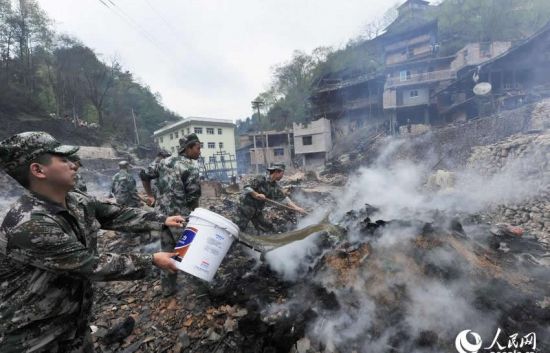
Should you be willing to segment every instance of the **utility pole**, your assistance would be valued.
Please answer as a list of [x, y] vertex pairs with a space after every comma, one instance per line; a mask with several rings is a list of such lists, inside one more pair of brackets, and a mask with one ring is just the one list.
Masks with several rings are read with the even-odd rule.
[[[259, 99], [252, 101], [252, 107], [257, 110], [258, 120], [261, 127], [261, 117], [260, 108], [265, 105], [265, 102], [264, 102]], [[268, 164], [266, 152], [267, 136], [267, 131], [265, 134], [265, 139], [262, 143], [263, 158], [266, 169], [269, 165]], [[260, 136], [264, 135], [263, 127], [262, 129], [260, 126]], [[258, 165], [256, 164], [257, 174], [258, 172]]]
[[135, 132], [137, 145], [139, 145], [140, 144], [139, 137], [137, 129], [136, 120], [133, 108], [131, 109], [132, 113], [133, 120]]

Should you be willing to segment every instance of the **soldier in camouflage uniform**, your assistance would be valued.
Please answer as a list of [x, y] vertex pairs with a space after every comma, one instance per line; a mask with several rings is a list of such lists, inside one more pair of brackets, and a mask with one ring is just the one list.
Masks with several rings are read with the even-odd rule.
[[93, 352], [89, 324], [93, 293], [92, 283], [96, 281], [129, 280], [141, 278], [155, 266], [172, 271], [177, 270], [170, 258], [176, 253], [134, 254], [99, 254], [97, 247], [98, 229], [142, 231], [161, 229], [163, 225], [173, 227], [185, 224], [182, 216], [168, 217], [155, 212], [147, 212], [100, 201], [86, 194], [70, 191], [74, 186], [75, 165], [66, 158], [77, 151], [78, 147], [62, 145], [51, 136], [42, 132], [25, 132], [0, 142], [0, 167], [28, 190], [9, 210], [2, 223], [0, 230], [0, 352], [5, 353], [36, 352], [40, 353]]
[[113, 176], [112, 181], [111, 193], [115, 198], [118, 204], [130, 207], [141, 207], [141, 202], [137, 192], [136, 183], [135, 179], [128, 171], [129, 163], [126, 161], [121, 161], [119, 164], [120, 171]]
[[267, 199], [285, 203], [288, 206], [296, 210], [297, 212], [304, 213], [305, 211], [292, 202], [283, 192], [277, 182], [281, 180], [284, 175], [285, 165], [281, 163], [275, 164], [268, 168], [269, 176], [260, 176], [253, 179], [249, 184], [244, 186], [243, 190], [243, 194], [237, 209], [237, 215], [233, 223], [237, 224], [241, 231], [245, 231], [250, 220], [257, 230], [264, 233], [272, 233], [276, 231], [272, 223], [266, 220], [262, 212]]
[[[154, 160], [150, 163], [146, 170], [144, 170], [140, 171], [140, 175], [144, 174], [152, 174], [153, 172], [160, 162], [162, 160], [166, 158], [171, 156], [171, 155], [168, 151], [161, 149], [157, 154], [157, 155]], [[152, 192], [155, 199], [155, 200], [159, 198], [158, 188], [156, 184], [156, 180], [153, 180], [151, 183]]]
[[[173, 156], [163, 159], [153, 168], [141, 172], [140, 177], [148, 196], [148, 204], [155, 204], [155, 208], [165, 215], [180, 214], [187, 217], [198, 205], [201, 194], [199, 171], [194, 161], [200, 157], [201, 146], [198, 137], [193, 133], [179, 140], [178, 156]], [[165, 229], [161, 234], [161, 249], [173, 250], [182, 230], [174, 229]], [[176, 291], [176, 274], [162, 273], [163, 296], [173, 295]], [[151, 182], [157, 178], [158, 200], [154, 198], [151, 188]]]
[[87, 192], [87, 188], [86, 184], [81, 175], [78, 171], [82, 165], [81, 159], [79, 155], [75, 154], [68, 156], [68, 159], [75, 164], [76, 168], [75, 181], [75, 185], [73, 189], [73, 191], [77, 191], [85, 193]]

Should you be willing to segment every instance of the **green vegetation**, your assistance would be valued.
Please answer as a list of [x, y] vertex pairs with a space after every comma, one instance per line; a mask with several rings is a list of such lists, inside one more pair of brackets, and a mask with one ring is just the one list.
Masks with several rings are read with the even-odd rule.
[[29, 115], [48, 119], [52, 116], [78, 118], [85, 122], [98, 124], [103, 135], [126, 141], [135, 141], [135, 136], [132, 117], [132, 108], [135, 113], [141, 141], [149, 141], [154, 130], [159, 128], [164, 121], [172, 121], [178, 118], [176, 114], [164, 108], [158, 94], [153, 94], [149, 88], [137, 82], [130, 72], [126, 71], [114, 60], [108, 63], [102, 60], [89, 48], [75, 39], [56, 35], [48, 18], [35, 0], [20, 0], [15, 7], [10, 0], [0, 0], [0, 87], [0, 117], [14, 119], [21, 115]]

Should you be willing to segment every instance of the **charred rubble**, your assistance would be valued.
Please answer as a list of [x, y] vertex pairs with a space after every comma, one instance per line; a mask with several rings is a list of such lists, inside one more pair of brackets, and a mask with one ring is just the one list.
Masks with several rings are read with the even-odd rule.
[[[285, 280], [257, 256], [235, 243], [218, 271], [215, 281], [209, 285], [189, 277], [182, 278], [180, 294], [176, 298], [166, 299], [160, 296], [159, 280], [100, 286], [100, 294], [96, 300], [95, 337], [99, 351], [106, 352], [358, 352], [454, 352], [454, 338], [464, 325], [475, 325], [470, 319], [456, 318], [456, 326], [439, 329], [435, 326], [418, 324], [414, 319], [423, 315], [439, 317], [445, 314], [417, 312], [431, 301], [447, 301], [445, 297], [431, 298], [433, 287], [447, 295], [446, 287], [452, 288], [453, 295], [461, 299], [449, 299], [449, 310], [464, 310], [471, 315], [492, 317], [490, 330], [498, 328], [509, 334], [517, 332], [536, 332], [539, 346], [546, 347], [550, 320], [547, 273], [550, 259], [546, 248], [534, 237], [518, 235], [472, 222], [471, 218], [447, 217], [437, 211], [432, 219], [418, 220], [378, 220], [376, 206], [366, 205], [358, 210], [351, 210], [336, 222], [347, 231], [341, 238], [322, 233], [315, 242], [314, 250], [309, 252], [295, 280]], [[125, 317], [135, 317], [135, 328], [129, 336], [119, 342], [106, 341], [114, 324], [123, 322]], [[418, 304], [419, 292], [425, 295], [424, 303]], [[458, 302], [465, 307], [452, 308]]]

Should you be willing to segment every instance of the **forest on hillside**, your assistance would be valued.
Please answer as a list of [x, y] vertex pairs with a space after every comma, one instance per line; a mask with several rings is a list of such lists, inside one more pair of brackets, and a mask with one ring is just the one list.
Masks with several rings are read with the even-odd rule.
[[0, 118], [9, 119], [17, 119], [21, 116], [31, 116], [44, 119], [63, 118], [80, 121], [98, 127], [97, 131], [102, 136], [130, 142], [136, 141], [132, 114], [134, 110], [141, 142], [150, 141], [153, 131], [161, 126], [163, 122], [179, 119], [177, 115], [163, 107], [160, 95], [151, 92], [150, 88], [140, 83], [132, 73], [126, 70], [114, 59], [102, 57], [77, 39], [56, 33], [51, 21], [35, 0], [22, 0], [15, 2], [8, 0], [0, 0], [0, 87]]
[[384, 15], [365, 25], [361, 33], [355, 38], [350, 39], [345, 47], [336, 49], [328, 47], [321, 47], [314, 50], [310, 54], [296, 50], [290, 60], [277, 66], [273, 69], [272, 82], [267, 90], [259, 93], [255, 100], [263, 102], [261, 114], [237, 121], [239, 133], [263, 129], [281, 129], [292, 126], [292, 122], [307, 122], [310, 117], [308, 100], [320, 79], [331, 75], [341, 78], [378, 73], [384, 70], [382, 51], [375, 38], [389, 31], [398, 31], [420, 20], [437, 20], [439, 29], [439, 56], [452, 55], [467, 44], [474, 42], [509, 41], [516, 42], [528, 37], [550, 21], [550, 1], [546, 0], [444, 0], [431, 3], [430, 9], [424, 14], [424, 18], [397, 19], [397, 8], [401, 1], [387, 11]]

